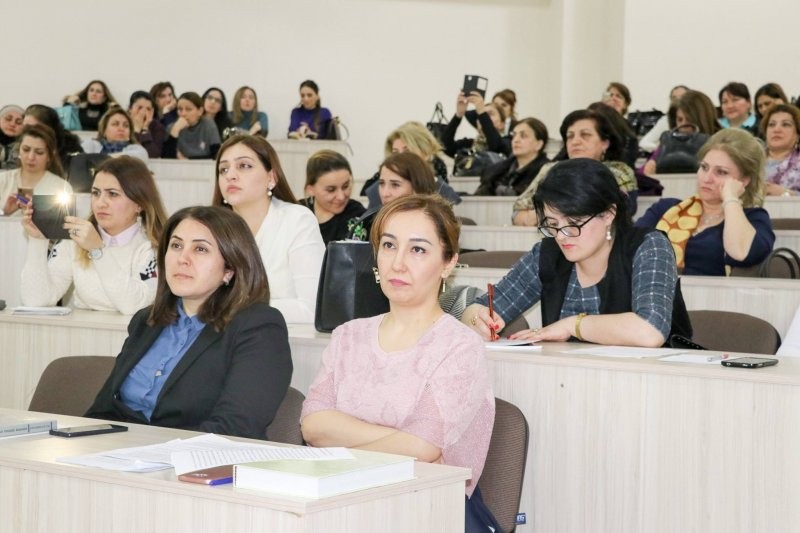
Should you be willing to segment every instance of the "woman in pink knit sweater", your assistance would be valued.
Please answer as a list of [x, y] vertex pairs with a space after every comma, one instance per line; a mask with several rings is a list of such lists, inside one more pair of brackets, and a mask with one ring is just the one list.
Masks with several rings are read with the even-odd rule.
[[459, 224], [450, 207], [437, 195], [412, 195], [396, 199], [382, 208], [372, 228], [371, 241], [376, 255], [381, 288], [390, 302], [390, 311], [383, 315], [350, 321], [336, 329], [323, 355], [322, 367], [311, 386], [303, 408], [301, 422], [304, 439], [313, 446], [343, 446], [413, 456], [419, 460], [472, 468], [472, 479], [466, 483], [466, 531], [489, 531], [488, 526], [497, 527], [476, 488], [485, 462], [494, 420], [494, 397], [489, 379], [483, 341], [479, 336], [442, 310], [438, 302], [438, 294], [458, 260]]

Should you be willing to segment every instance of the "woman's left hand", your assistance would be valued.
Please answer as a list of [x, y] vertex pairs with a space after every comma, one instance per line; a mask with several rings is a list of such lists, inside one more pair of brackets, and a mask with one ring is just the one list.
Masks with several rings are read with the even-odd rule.
[[722, 183], [720, 193], [723, 202], [727, 200], [738, 200], [745, 191], [745, 186], [743, 182], [735, 178], [728, 176]]
[[472, 91], [466, 98], [468, 102], [474, 106], [476, 112], [479, 114], [483, 113], [485, 104], [483, 96], [477, 91]]
[[790, 189], [786, 188], [781, 185], [773, 183], [765, 183], [765, 193], [770, 196], [795, 195]]
[[566, 341], [573, 336], [576, 317], [572, 316], [560, 320], [545, 327], [520, 331], [509, 336], [509, 339], [518, 340], [543, 341], [550, 341], [557, 342]]
[[72, 216], [66, 216], [63, 228], [69, 230], [70, 238], [79, 246], [86, 251], [103, 247], [103, 242], [98, 232], [90, 221]]
[[249, 132], [252, 135], [254, 135], [261, 131], [261, 126], [259, 122], [257, 121], [250, 127]]

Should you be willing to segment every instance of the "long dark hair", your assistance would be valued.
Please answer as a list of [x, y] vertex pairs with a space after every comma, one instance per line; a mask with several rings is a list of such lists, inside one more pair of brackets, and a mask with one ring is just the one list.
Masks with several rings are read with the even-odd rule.
[[[302, 82], [299, 87], [301, 89], [304, 87], [308, 88], [314, 91], [318, 98], [315, 107], [313, 122], [313, 131], [319, 132], [320, 119], [321, 111], [321, 98], [319, 98], [319, 88], [315, 81], [309, 79]], [[302, 107], [302, 104], [299, 105]]]
[[614, 207], [616, 211], [614, 221], [615, 229], [618, 231], [632, 226], [632, 221], [627, 209], [626, 197], [621, 191], [613, 174], [603, 163], [587, 158], [579, 158], [560, 162], [553, 166], [539, 185], [533, 198], [533, 204], [539, 221], [545, 220], [544, 207], [547, 206], [558, 211], [566, 217], [575, 218], [594, 216]]
[[225, 129], [232, 125], [228, 113], [228, 107], [225, 93], [219, 87], [210, 87], [202, 95], [203, 104], [211, 91], [218, 91], [221, 96], [221, 107], [219, 112], [213, 118], [221, 137]]
[[202, 322], [213, 326], [216, 331], [222, 331], [238, 312], [255, 303], [269, 303], [270, 294], [267, 276], [255, 238], [243, 219], [230, 210], [212, 206], [196, 206], [181, 209], [170, 217], [160, 239], [157, 256], [158, 272], [158, 283], [156, 297], [148, 321], [150, 325], [169, 325], [178, 318], [177, 308], [178, 298], [171, 291], [166, 279], [165, 258], [173, 232], [182, 220], [193, 219], [208, 228], [215, 240], [225, 263], [225, 268], [235, 271], [228, 284], [223, 284], [202, 303], [197, 314]]
[[74, 147], [81, 151], [80, 146], [80, 141], [77, 136], [66, 130], [63, 126], [56, 111], [51, 107], [41, 104], [32, 104], [27, 107], [25, 111], [25, 116], [31, 116], [41, 123], [49, 127], [55, 133], [56, 147], [59, 156], [63, 159], [67, 154], [70, 147]]
[[223, 199], [219, 184], [219, 165], [222, 157], [227, 149], [234, 145], [241, 143], [255, 152], [259, 160], [267, 171], [274, 171], [276, 183], [272, 191], [274, 197], [289, 203], [297, 203], [296, 198], [291, 190], [281, 166], [277, 153], [270, 143], [261, 136], [247, 135], [236, 135], [229, 138], [223, 143], [217, 154], [215, 169], [215, 181], [212, 205], [217, 206], [224, 206]]

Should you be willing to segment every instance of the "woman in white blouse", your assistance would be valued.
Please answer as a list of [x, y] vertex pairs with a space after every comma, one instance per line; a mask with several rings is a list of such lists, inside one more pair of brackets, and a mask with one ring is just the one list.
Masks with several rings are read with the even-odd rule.
[[264, 138], [250, 135], [237, 135], [228, 139], [221, 147], [217, 156], [217, 181], [212, 204], [218, 206], [227, 205], [244, 218], [254, 235], [260, 251], [269, 282], [272, 306], [281, 311], [287, 323], [313, 324], [314, 320], [318, 282], [325, 249], [317, 219], [310, 210], [298, 204], [283, 173], [277, 154], [272, 146]]
[[141, 160], [127, 155], [105, 160], [97, 169], [91, 192], [92, 215], [87, 219], [70, 216], [65, 217], [64, 228], [69, 230], [70, 239], [61, 241], [52, 248], [49, 258], [47, 252], [48, 242], [32, 221], [33, 209], [28, 205], [22, 224], [29, 238], [25, 267], [22, 276], [22, 303], [29, 306], [51, 306], [56, 304], [74, 283], [74, 306], [78, 308], [109, 311], [131, 314], [153, 302], [157, 286], [155, 252], [167, 216], [152, 174]]

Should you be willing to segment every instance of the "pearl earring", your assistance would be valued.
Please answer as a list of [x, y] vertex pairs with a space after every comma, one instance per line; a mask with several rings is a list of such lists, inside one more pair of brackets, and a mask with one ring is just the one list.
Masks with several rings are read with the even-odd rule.
[[607, 227], [606, 236], [606, 240], [611, 242], [612, 238], [611, 225]]
[[273, 195], [272, 189], [270, 188], [268, 188], [267, 193], [268, 197], [272, 197]]

